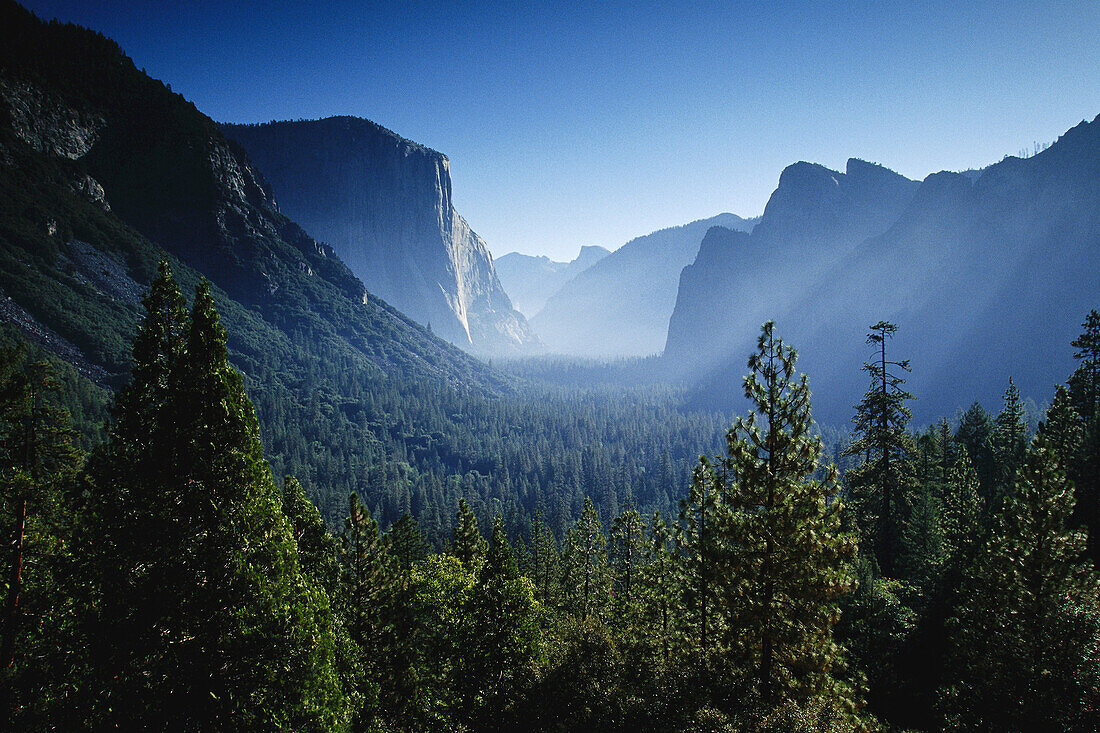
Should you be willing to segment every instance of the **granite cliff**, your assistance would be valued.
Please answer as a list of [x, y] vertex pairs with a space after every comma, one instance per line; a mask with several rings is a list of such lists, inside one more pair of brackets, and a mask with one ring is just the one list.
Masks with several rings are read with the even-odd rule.
[[[854, 171], [851, 163], [845, 178], [818, 166], [786, 171], [761, 222], [748, 238], [712, 231], [692, 266], [684, 269], [676, 310], [670, 322], [666, 364], [676, 375], [696, 384], [695, 402], [708, 405], [737, 403], [744, 362], [765, 319], [775, 319], [778, 334], [800, 350], [800, 368], [812, 377], [815, 418], [833, 424], [847, 423], [867, 381], [859, 366], [871, 355], [864, 337], [870, 325], [885, 319], [900, 327], [889, 347], [893, 358], [912, 361], [907, 387], [917, 398], [912, 407], [917, 422], [935, 420], [976, 399], [995, 410], [1011, 376], [1023, 395], [1041, 404], [1073, 369], [1072, 346], [1087, 313], [1100, 302], [1100, 286], [1094, 274], [1100, 269], [1100, 118], [1074, 126], [1045, 151], [1025, 159], [1009, 157], [978, 172], [933, 174], [917, 185], [882, 169], [863, 173], [859, 196], [836, 197]], [[797, 181], [799, 190], [783, 190]]]
[[920, 184], [872, 163], [851, 159], [843, 173], [800, 161], [785, 168], [760, 220], [750, 234], [739, 236], [711, 231], [692, 264], [682, 271], [675, 304], [669, 322], [663, 360], [675, 371], [696, 371], [716, 366], [728, 358], [728, 348], [746, 332], [753, 339], [761, 323], [774, 315], [776, 306], [797, 298], [807, 283], [813, 282], [866, 238], [886, 231], [910, 202]]
[[274, 189], [282, 211], [333, 248], [371, 292], [451, 342], [478, 354], [520, 353], [537, 343], [523, 315], [516, 311], [497, 277], [487, 245], [453, 208], [448, 158], [440, 153], [405, 139], [367, 120], [350, 117], [334, 117], [316, 121], [278, 122], [260, 125], [221, 125], [225, 134], [240, 143]]

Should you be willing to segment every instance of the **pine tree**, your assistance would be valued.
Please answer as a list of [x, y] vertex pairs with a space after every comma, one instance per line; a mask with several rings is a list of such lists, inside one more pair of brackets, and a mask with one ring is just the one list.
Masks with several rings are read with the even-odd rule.
[[653, 630], [661, 650], [663, 662], [667, 662], [670, 656], [674, 624], [683, 610], [678, 601], [680, 586], [678, 559], [673, 553], [673, 534], [658, 510], [652, 517], [648, 527], [645, 560], [641, 575], [642, 583], [645, 589], [646, 599], [642, 609], [648, 628]]
[[521, 678], [531, 666], [537, 651], [537, 607], [531, 582], [520, 575], [505, 534], [501, 517], [496, 515], [492, 539], [485, 561], [479, 569], [477, 583], [472, 592], [467, 612], [472, 624], [472, 634], [466, 646], [466, 685], [472, 689], [467, 701], [467, 709], [481, 708], [482, 728], [496, 728], [486, 719], [499, 714], [502, 696], [516, 697], [522, 684]]
[[977, 475], [965, 450], [961, 449], [960, 455], [948, 476], [945, 492], [942, 500], [941, 523], [943, 528], [946, 563], [959, 571], [969, 563], [974, 554], [975, 546], [980, 537], [983, 508]]
[[92, 670], [83, 687], [94, 699], [88, 712], [93, 725], [136, 724], [187, 729], [290, 727], [304, 729], [337, 729], [344, 706], [334, 668], [333, 632], [322, 592], [302, 578], [291, 528], [280, 508], [280, 496], [263, 455], [256, 420], [239, 374], [227, 364], [226, 339], [207, 283], [199, 284], [190, 320], [181, 314], [179, 293], [164, 266], [146, 299], [147, 314], [134, 348], [134, 377], [116, 402], [116, 422], [106, 445], [89, 469], [90, 496], [80, 536], [82, 556], [88, 560], [91, 594], [85, 598], [85, 630]]
[[870, 387], [860, 403], [853, 421], [857, 438], [847, 450], [847, 454], [864, 457], [864, 463], [847, 473], [846, 479], [865, 549], [873, 549], [880, 571], [888, 577], [896, 577], [903, 551], [902, 538], [915, 485], [915, 471], [912, 461], [917, 449], [907, 429], [911, 413], [905, 402], [914, 398], [903, 387], [904, 379], [901, 375], [910, 371], [908, 360], [890, 362], [886, 357], [886, 341], [898, 330], [894, 324], [883, 321], [871, 327], [866, 342], [876, 345], [877, 359], [862, 366], [871, 378]]
[[609, 541], [609, 557], [614, 585], [614, 602], [616, 623], [620, 626], [627, 627], [636, 622], [640, 607], [642, 590], [639, 583], [645, 555], [645, 524], [640, 515], [635, 509], [629, 509], [617, 516], [612, 524]]
[[603, 532], [601, 522], [590, 497], [585, 497], [582, 514], [570, 530], [562, 562], [563, 568], [563, 589], [569, 609], [575, 616], [584, 619], [601, 617], [608, 597], [610, 580], [606, 549], [607, 539]]
[[559, 599], [559, 583], [561, 572], [561, 560], [556, 539], [552, 531], [539, 513], [532, 522], [530, 550], [531, 556], [531, 577], [535, 584], [536, 596], [542, 604], [554, 607]]
[[361, 655], [363, 669], [360, 691], [362, 702], [355, 729], [364, 729], [378, 712], [383, 661], [393, 633], [382, 611], [391, 602], [395, 580], [392, 560], [370, 512], [353, 492], [348, 498], [348, 514], [339, 542], [339, 555], [343, 570], [343, 605], [350, 636]]
[[466, 571], [473, 571], [484, 556], [486, 549], [486, 543], [479, 530], [476, 516], [472, 511], [464, 498], [460, 498], [456, 524], [454, 528], [451, 551], [459, 560]]
[[987, 501], [995, 495], [996, 471], [996, 464], [993, 452], [993, 436], [996, 426], [993, 418], [978, 402], [974, 402], [961, 419], [956, 432], [956, 441], [966, 449], [978, 477], [981, 496]]
[[705, 660], [715, 648], [718, 575], [725, 569], [720, 566], [722, 555], [718, 525], [721, 493], [724, 489], [721, 476], [716, 476], [707, 457], [701, 457], [693, 471], [691, 484], [687, 497], [682, 500], [677, 528], [676, 542], [679, 552], [681, 584], [686, 615], [684, 626], [689, 649], [698, 649]]
[[1015, 481], [1016, 473], [1025, 455], [1027, 448], [1027, 427], [1024, 421], [1024, 411], [1018, 390], [1010, 378], [1008, 387], [1004, 395], [1004, 407], [995, 420], [995, 426], [992, 438], [992, 450], [996, 468], [993, 499], [993, 511], [1011, 491]]
[[805, 375], [795, 379], [796, 352], [775, 336], [772, 322], [764, 324], [756, 352], [751, 356], [743, 390], [755, 409], [747, 418], [739, 419], [727, 436], [728, 456], [721, 466], [728, 477], [722, 533], [725, 540], [722, 596], [730, 646], [751, 671], [759, 697], [768, 708], [786, 700], [801, 700], [823, 696], [847, 707], [850, 695], [835, 676], [841, 665], [842, 651], [831, 634], [839, 618], [838, 600], [856, 587], [849, 565], [856, 548], [853, 539], [840, 532], [841, 505], [835, 467], [826, 468], [823, 480], [814, 478], [822, 448], [821, 440], [811, 434], [810, 393]]
[[1082, 440], [1076, 460], [1070, 462], [1071, 478], [1075, 484], [1078, 506], [1075, 521], [1087, 529], [1087, 551], [1094, 564], [1100, 564], [1100, 312], [1092, 310], [1082, 325], [1083, 333], [1071, 344], [1076, 350], [1073, 355], [1080, 363], [1068, 382], [1069, 392], [1075, 411], [1081, 420]]
[[52, 367], [45, 362], [26, 363], [25, 348], [0, 349], [0, 533], [5, 551], [0, 558], [0, 675], [0, 724], [16, 729], [44, 729], [57, 725], [68, 697], [56, 681], [71, 673], [71, 575], [70, 538], [72, 486], [83, 457], [74, 446], [75, 438], [68, 412], [60, 405], [60, 388]]
[[949, 660], [950, 681], [942, 692], [947, 725], [978, 730], [1026, 731], [1039, 730], [1091, 730], [1100, 712], [1100, 609], [1100, 580], [1089, 562], [1079, 561], [1085, 543], [1084, 533], [1067, 528], [1074, 504], [1072, 491], [1048, 443], [1041, 435], [1032, 443], [1020, 473], [1016, 491], [1007, 500], [982, 558], [967, 572], [956, 616], [951, 623], [953, 658]]

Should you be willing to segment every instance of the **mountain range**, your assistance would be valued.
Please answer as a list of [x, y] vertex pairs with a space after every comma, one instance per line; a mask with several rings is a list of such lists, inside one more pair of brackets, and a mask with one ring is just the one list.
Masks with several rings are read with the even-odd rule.
[[710, 405], [735, 399], [747, 355], [764, 319], [775, 319], [778, 332], [801, 351], [800, 367], [811, 375], [817, 418], [837, 425], [847, 420], [867, 381], [859, 366], [872, 356], [864, 337], [871, 325], [885, 319], [900, 329], [887, 346], [890, 359], [911, 361], [908, 388], [915, 396], [914, 416], [923, 422], [950, 415], [974, 399], [995, 408], [1011, 377], [1024, 395], [1042, 403], [1073, 369], [1071, 342], [1100, 298], [1100, 133], [1100, 117], [1069, 130], [1046, 150], [1026, 159], [1009, 157], [976, 173], [936, 173], [918, 184], [877, 166], [850, 160], [845, 174], [800, 162], [785, 170], [759, 224], [750, 235], [712, 229], [703, 242], [695, 262], [683, 271], [663, 359], [671, 373], [697, 386], [696, 401]]
[[531, 325], [552, 353], [586, 357], [645, 356], [660, 352], [664, 346], [669, 318], [674, 307], [677, 282], [682, 269], [694, 259], [703, 236], [710, 227], [717, 225], [735, 229], [750, 230], [756, 221], [725, 213], [717, 216], [662, 230], [631, 240], [563, 285], [531, 320]]
[[552, 261], [548, 256], [534, 256], [511, 252], [495, 260], [497, 274], [506, 291], [511, 294], [516, 308], [530, 319], [545, 305], [546, 301], [572, 279], [610, 254], [607, 249], [597, 246], [582, 246], [577, 257], [567, 262]]

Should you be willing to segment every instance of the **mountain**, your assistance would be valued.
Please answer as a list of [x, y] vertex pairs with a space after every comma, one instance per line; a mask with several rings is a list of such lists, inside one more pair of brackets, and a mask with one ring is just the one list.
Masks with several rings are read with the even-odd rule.
[[[245, 374], [275, 471], [292, 470], [305, 480], [329, 517], [338, 518], [349, 491], [380, 495], [364, 484], [363, 464], [383, 462], [410, 430], [433, 430], [430, 416], [414, 429], [402, 422], [417, 419], [412, 400], [432, 414], [449, 413], [439, 405], [461, 393], [474, 402], [509, 393], [513, 382], [432, 334], [370, 293], [328, 246], [318, 242], [278, 210], [269, 187], [240, 147], [224, 137], [213, 122], [162, 83], [139, 72], [113, 41], [78, 26], [42, 22], [15, 3], [1, 2], [0, 15], [0, 317], [27, 338], [74, 365], [87, 378], [108, 388], [125, 382], [130, 367], [129, 345], [142, 311], [141, 295], [162, 259], [169, 260], [186, 292], [203, 276], [213, 281], [234, 364]], [[394, 400], [408, 411], [395, 422]]]
[[280, 211], [271, 188], [245, 152], [190, 102], [138, 69], [112, 40], [79, 26], [42, 22], [14, 2], [0, 0], [0, 351], [22, 342], [33, 360], [45, 353], [58, 367], [87, 446], [100, 439], [111, 390], [129, 380], [131, 342], [143, 312], [142, 295], [164, 259], [187, 295], [203, 277], [210, 279], [234, 366], [242, 373], [273, 473], [296, 475], [331, 527], [342, 526], [352, 491], [384, 528], [410, 512], [437, 548], [450, 539], [458, 499], [465, 498], [486, 527], [499, 512], [511, 536], [528, 535], [532, 518], [541, 515], [560, 537], [583, 508], [586, 487], [608, 517], [629, 497], [643, 507], [669, 512], [675, 506], [691, 463], [702, 453], [716, 450], [729, 416], [685, 412], [665, 393], [622, 395], [613, 391], [581, 397], [494, 369], [432, 333], [368, 291], [336, 254]]
[[408, 140], [368, 120], [351, 117], [334, 117], [315, 121], [277, 122], [259, 125], [220, 125], [226, 136], [240, 143], [277, 194], [281, 211], [333, 248], [368, 290], [453, 343], [479, 354], [520, 353], [535, 342], [525, 318], [515, 310], [496, 274], [488, 247], [453, 208], [448, 160], [445, 155]]
[[577, 257], [569, 262], [552, 261], [547, 256], [533, 256], [512, 252], [496, 259], [496, 270], [502, 284], [511, 297], [516, 308], [529, 318], [534, 316], [553, 295], [568, 281], [610, 254], [607, 249], [597, 246], [582, 246]]
[[[900, 329], [888, 345], [888, 357], [912, 361], [907, 387], [918, 399], [911, 405], [918, 423], [950, 415], [976, 399], [995, 410], [1011, 376], [1024, 396], [1042, 403], [1073, 369], [1071, 344], [1088, 312], [1100, 302], [1100, 194], [1100, 118], [1074, 126], [1047, 149], [1027, 159], [1009, 157], [974, 174], [935, 173], [924, 180], [892, 223], [875, 233], [823, 261], [813, 261], [806, 277], [784, 276], [787, 286], [778, 288], [773, 259], [760, 258], [758, 234], [768, 232], [768, 213], [749, 239], [701, 249], [699, 260], [683, 275], [678, 313], [670, 324], [669, 358], [686, 364], [686, 345], [709, 330], [719, 335], [706, 341], [711, 363], [725, 362], [708, 373], [691, 373], [700, 386], [697, 399], [709, 402], [732, 393], [763, 318], [775, 318], [778, 332], [801, 351], [800, 368], [810, 375], [817, 419], [838, 424], [848, 421], [867, 383], [859, 365], [872, 356], [864, 338], [869, 326], [881, 320], [893, 321]], [[891, 218], [885, 208], [864, 221]]]
[[733, 232], [709, 232], [692, 264], [682, 270], [675, 304], [668, 325], [663, 361], [676, 373], [701, 373], [727, 360], [730, 346], [747, 332], [753, 340], [761, 323], [773, 315], [775, 304], [788, 302], [866, 238], [883, 232], [895, 221], [915, 195], [919, 184], [874, 163], [851, 159], [843, 173], [802, 161], [785, 168], [760, 220], [751, 233], [733, 237]]
[[630, 241], [565, 284], [530, 321], [551, 352], [593, 357], [650, 355], [661, 351], [675, 302], [677, 282], [682, 268], [692, 261], [707, 230], [714, 225], [749, 231], [756, 222], [730, 214], [721, 215], [658, 231]]

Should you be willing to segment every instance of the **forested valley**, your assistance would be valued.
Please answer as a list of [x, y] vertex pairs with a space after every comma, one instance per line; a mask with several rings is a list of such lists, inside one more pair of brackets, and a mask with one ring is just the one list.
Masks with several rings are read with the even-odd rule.
[[[1091, 312], [1071, 346], [1080, 366], [1058, 389], [1033, 436], [1012, 382], [996, 416], [976, 404], [954, 425], [945, 420], [924, 430], [911, 425], [905, 381], [911, 365], [889, 348], [896, 326], [881, 321], [868, 332], [867, 393], [855, 409], [851, 439], [828, 457], [813, 421], [809, 385], [777, 326], [765, 323], [743, 384], [750, 411], [728, 427], [723, 444], [682, 477], [667, 456], [676, 446], [652, 445], [666, 469], [620, 503], [581, 479], [594, 452], [566, 471], [579, 512], [539, 507], [522, 523], [486, 497], [472, 471], [451, 487], [450, 537], [440, 538], [441, 519], [415, 516], [413, 497], [397, 518], [351, 494], [338, 523], [327, 522], [292, 475], [275, 481], [243, 378], [228, 362], [227, 339], [208, 283], [199, 282], [190, 308], [166, 264], [144, 298], [145, 315], [134, 339], [132, 380], [113, 397], [107, 428], [95, 428], [96, 398], [81, 393], [72, 374], [41, 359], [33, 347], [6, 339], [0, 376], [0, 516], [5, 539], [2, 706], [9, 729], [320, 730], [692, 730], [703, 731], [1012, 730], [1095, 730], [1100, 714], [1100, 581], [1093, 565], [1100, 551], [1097, 494], [1100, 453], [1100, 313]], [[579, 423], [604, 408], [574, 395]], [[633, 445], [624, 437], [600, 448], [620, 452]], [[512, 451], [556, 450], [518, 440]], [[622, 394], [623, 410], [645, 411]], [[638, 420], [666, 421], [667, 414], [651, 412]], [[485, 469], [505, 470], [515, 456]]]

